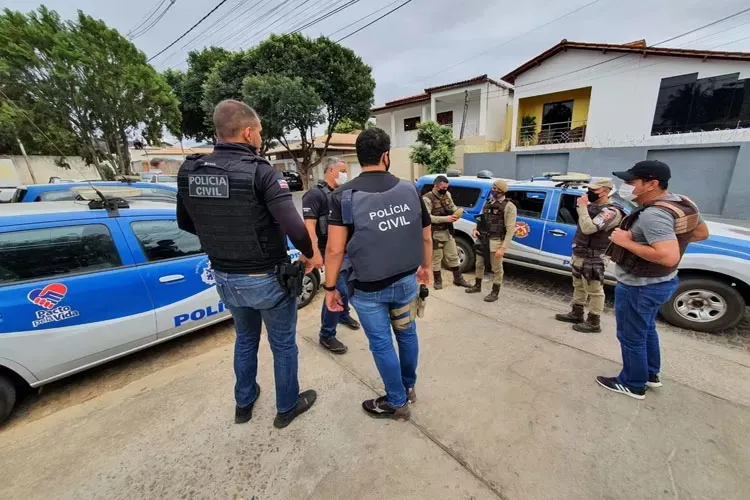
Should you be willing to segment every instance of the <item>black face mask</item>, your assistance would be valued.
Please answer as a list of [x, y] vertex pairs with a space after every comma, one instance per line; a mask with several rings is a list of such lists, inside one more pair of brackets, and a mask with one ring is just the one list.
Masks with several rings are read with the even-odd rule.
[[436, 191], [442, 196], [446, 194], [448, 190], [446, 189], [440, 189]]
[[587, 194], [589, 202], [596, 202], [600, 197], [601, 196], [597, 193], [591, 190], [588, 190]]

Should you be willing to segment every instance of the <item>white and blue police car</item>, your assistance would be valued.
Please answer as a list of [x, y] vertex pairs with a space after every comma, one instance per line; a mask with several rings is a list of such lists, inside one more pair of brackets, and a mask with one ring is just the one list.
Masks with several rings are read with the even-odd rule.
[[[150, 346], [227, 319], [231, 316], [216, 292], [213, 271], [197, 237], [176, 227], [176, 204], [139, 200], [120, 200], [119, 207], [102, 208], [103, 202], [70, 201], [0, 204], [0, 423], [8, 416], [20, 390], [39, 387], [47, 383]], [[299, 307], [310, 304], [318, 288], [320, 276], [316, 271], [306, 276]], [[296, 259], [300, 253], [289, 244], [291, 256]]]
[[[737, 226], [708, 221], [710, 239], [689, 245], [679, 267], [680, 284], [674, 295], [661, 311], [663, 318], [674, 325], [699, 331], [720, 332], [732, 327], [742, 320], [750, 303], [750, 230]], [[515, 203], [518, 213], [513, 243], [506, 253], [505, 260], [511, 263], [557, 273], [569, 274], [572, 243], [577, 227], [576, 200], [587, 191], [585, 180], [589, 176], [549, 174], [526, 181], [507, 180], [509, 187], [508, 197]], [[465, 208], [462, 218], [455, 224], [457, 244], [462, 272], [474, 271], [475, 254], [472, 233], [476, 225], [475, 218], [479, 215], [490, 192], [493, 179], [490, 173], [485, 171], [476, 176], [451, 176], [449, 189], [457, 206]], [[420, 177], [416, 184], [423, 194], [432, 189], [435, 175]], [[614, 195], [612, 199], [627, 211], [633, 210], [634, 205]], [[606, 281], [613, 283], [613, 266], [609, 266]]]

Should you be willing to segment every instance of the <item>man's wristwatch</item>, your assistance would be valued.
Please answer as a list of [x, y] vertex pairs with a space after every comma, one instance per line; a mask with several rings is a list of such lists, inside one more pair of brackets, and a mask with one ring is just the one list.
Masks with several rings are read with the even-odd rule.
[[324, 284], [322, 287], [325, 291], [331, 292], [336, 290], [336, 285], [329, 287]]

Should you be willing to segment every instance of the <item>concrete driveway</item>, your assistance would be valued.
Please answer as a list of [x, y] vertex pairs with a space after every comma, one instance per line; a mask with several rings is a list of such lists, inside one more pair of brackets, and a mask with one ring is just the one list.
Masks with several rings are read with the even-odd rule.
[[318, 389], [319, 401], [309, 413], [281, 432], [273, 428], [274, 404], [271, 355], [263, 342], [259, 380], [263, 390], [251, 423], [233, 425], [231, 344], [226, 344], [137, 378], [120, 388], [98, 394], [91, 399], [28, 422], [15, 421], [0, 433], [0, 499], [85, 498], [413, 499], [745, 499], [750, 488], [750, 354], [689, 337], [665, 327], [662, 334], [665, 388], [650, 391], [642, 403], [604, 390], [595, 385], [594, 376], [617, 374], [619, 354], [611, 316], [603, 319], [605, 334], [581, 335], [550, 319], [566, 307], [509, 286], [502, 290], [500, 301], [490, 305], [451, 286], [430, 296], [426, 317], [419, 322], [420, 342], [419, 401], [414, 405], [410, 424], [370, 420], [360, 409], [360, 401], [380, 393], [382, 387], [362, 333], [342, 330], [339, 337], [351, 347], [347, 355], [335, 357], [317, 347], [317, 304], [300, 316], [300, 385]]

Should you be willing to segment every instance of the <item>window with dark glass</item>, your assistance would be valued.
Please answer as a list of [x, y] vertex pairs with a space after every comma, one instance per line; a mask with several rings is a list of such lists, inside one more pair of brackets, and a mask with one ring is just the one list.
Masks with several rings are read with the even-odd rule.
[[567, 142], [567, 137], [571, 129], [574, 100], [569, 100], [544, 104], [541, 128], [539, 135], [539, 144]]
[[698, 72], [661, 79], [651, 134], [660, 135], [746, 128], [750, 128], [750, 79], [739, 80], [739, 73], [735, 73], [699, 79]]
[[200, 242], [197, 236], [179, 229], [176, 220], [152, 220], [148, 221], [138, 221], [131, 223], [133, 231], [141, 246], [148, 261], [151, 262], [169, 259], [179, 258], [202, 253]]
[[[478, 201], [481, 194], [481, 189], [477, 188], [464, 187], [449, 185], [449, 191], [455, 204], [457, 207], [470, 208], [474, 207]], [[433, 189], [433, 184], [424, 184], [421, 189], [421, 193], [423, 196]]]
[[437, 123], [440, 125], [449, 126], [453, 126], [453, 111], [447, 111], [443, 112], [437, 113]]
[[526, 191], [511, 191], [506, 193], [506, 197], [512, 201], [517, 206], [517, 216], [524, 217], [541, 219], [544, 207], [546, 196], [546, 192]]
[[415, 117], [411, 118], [408, 118], [404, 119], [404, 131], [411, 131], [416, 130], [420, 122], [420, 117]]
[[579, 197], [578, 195], [566, 194], [562, 194], [556, 221], [560, 223], [575, 225], [578, 223], [577, 201]]
[[102, 270], [121, 266], [121, 260], [108, 228], [102, 224], [83, 225], [16, 231], [0, 233], [0, 283], [6, 284], [22, 281], [40, 279]]

